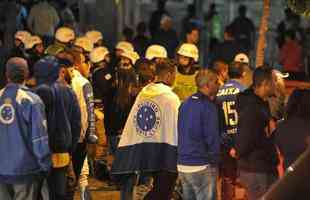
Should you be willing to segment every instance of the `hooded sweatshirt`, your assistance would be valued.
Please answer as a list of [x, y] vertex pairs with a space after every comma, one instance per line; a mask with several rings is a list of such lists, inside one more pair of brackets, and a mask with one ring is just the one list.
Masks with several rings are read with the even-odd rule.
[[141, 171], [155, 172], [164, 170], [165, 171], [176, 172], [177, 158], [177, 128], [178, 108], [180, 104], [180, 100], [170, 87], [162, 83], [151, 83], [142, 89], [136, 100], [127, 120], [118, 148], [112, 168], [112, 174], [126, 174]]

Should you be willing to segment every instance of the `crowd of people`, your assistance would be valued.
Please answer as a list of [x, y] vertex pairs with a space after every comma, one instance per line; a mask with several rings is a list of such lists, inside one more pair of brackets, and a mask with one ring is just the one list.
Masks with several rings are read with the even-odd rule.
[[[185, 40], [179, 44], [171, 27], [171, 19], [160, 0], [160, 11], [154, 13], [150, 25], [152, 40], [148, 40], [145, 34], [147, 27], [145, 23], [139, 23], [135, 39], [129, 29], [124, 30], [124, 40], [119, 41], [112, 50], [104, 45], [104, 37], [100, 31], [90, 30], [84, 33], [79, 32], [71, 25], [64, 23], [60, 27], [56, 11], [45, 0], [32, 7], [27, 23], [31, 30], [24, 28], [8, 35], [4, 34], [4, 42], [13, 36], [12, 45], [8, 52], [1, 56], [0, 115], [0, 160], [0, 199], [33, 200], [58, 200], [73, 199], [78, 187], [81, 200], [91, 199], [88, 180], [93, 163], [102, 158], [105, 153], [113, 156], [113, 162], [109, 169], [109, 179], [120, 188], [121, 200], [141, 199], [168, 200], [179, 197], [185, 200], [227, 199], [231, 200], [236, 197], [236, 185], [241, 184], [246, 190], [248, 200], [260, 199], [273, 184], [307, 147], [309, 140], [307, 120], [310, 116], [309, 90], [295, 90], [290, 97], [285, 90], [284, 79], [291, 75], [274, 69], [266, 64], [253, 70], [248, 54], [252, 46], [252, 29], [245, 36], [235, 40], [236, 25], [230, 25], [225, 28], [224, 41], [214, 45], [209, 67], [199, 66], [200, 53], [196, 45], [199, 40], [199, 28], [189, 20], [185, 21]], [[107, 138], [108, 152], [101, 152], [92, 159], [88, 154], [90, 144], [96, 145], [103, 136]], [[43, 12], [43, 4], [53, 10], [50, 18], [41, 19], [31, 13]], [[244, 6], [239, 8], [240, 16], [233, 24], [240, 24], [238, 20], [250, 24], [245, 18], [246, 10]], [[41, 20], [52, 23], [42, 32], [37, 24]], [[296, 43], [287, 39], [290, 43], [283, 52], [282, 61], [288, 57], [284, 55]], [[286, 71], [294, 71], [297, 62], [283, 61], [292, 66]], [[99, 132], [96, 120], [104, 125]], [[245, 48], [238, 48], [241, 40], [246, 44]], [[289, 35], [292, 40], [294, 35], [289, 31]]]

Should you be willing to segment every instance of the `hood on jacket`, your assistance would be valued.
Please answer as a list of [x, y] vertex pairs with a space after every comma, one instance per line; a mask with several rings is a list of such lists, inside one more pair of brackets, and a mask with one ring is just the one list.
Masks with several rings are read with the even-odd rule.
[[38, 85], [43, 84], [51, 84], [55, 82], [58, 78], [59, 76], [60, 66], [58, 61], [57, 58], [56, 58], [52, 56], [48, 56], [46, 57], [41, 59], [37, 62], [35, 63], [34, 68], [34, 76], [36, 79]]
[[161, 95], [166, 93], [170, 93], [172, 90], [172, 88], [162, 83], [151, 83], [149, 84], [143, 88], [139, 95], [140, 98], [146, 98], [144, 99], [150, 98]]

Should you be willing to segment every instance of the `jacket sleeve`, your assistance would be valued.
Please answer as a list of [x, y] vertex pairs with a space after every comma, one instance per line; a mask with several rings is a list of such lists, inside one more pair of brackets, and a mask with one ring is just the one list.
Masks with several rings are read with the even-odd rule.
[[42, 103], [37, 103], [32, 106], [31, 115], [31, 132], [30, 130], [31, 138], [31, 145], [34, 155], [37, 159], [42, 171], [48, 171], [51, 167], [51, 152], [49, 146], [48, 139], [47, 126], [46, 121], [44, 104], [41, 102]]
[[78, 143], [80, 137], [81, 129], [81, 113], [78, 101], [76, 95], [75, 95], [72, 90], [72, 114], [70, 122], [71, 123], [72, 141], [72, 152], [74, 151]]
[[209, 153], [211, 158], [219, 156], [220, 150], [220, 133], [219, 124], [218, 111], [216, 107], [211, 105], [204, 105], [206, 109], [201, 109], [202, 111], [202, 117], [203, 133], [206, 145], [207, 145]]
[[110, 81], [106, 79], [106, 77], [110, 78], [111, 75], [107, 74], [106, 75], [100, 71], [98, 71], [93, 74], [93, 83], [95, 91], [99, 90], [98, 91], [102, 96], [102, 98], [105, 98], [108, 93], [110, 89], [109, 82]]
[[93, 94], [93, 90], [91, 85], [89, 84], [91, 83], [86, 83], [83, 88], [83, 92], [84, 98], [86, 102], [88, 115], [88, 127], [86, 136], [87, 135], [95, 135], [96, 131], [95, 120], [94, 107]]
[[239, 127], [238, 133], [235, 138], [236, 139], [235, 144], [236, 150], [239, 157], [242, 157], [250, 153], [253, 149], [253, 144], [255, 143], [255, 139], [257, 135], [259, 135], [258, 131], [260, 131], [257, 127], [257, 123], [262, 123], [259, 121], [263, 120], [259, 117], [259, 113], [256, 110], [249, 107], [248, 107], [239, 112]]

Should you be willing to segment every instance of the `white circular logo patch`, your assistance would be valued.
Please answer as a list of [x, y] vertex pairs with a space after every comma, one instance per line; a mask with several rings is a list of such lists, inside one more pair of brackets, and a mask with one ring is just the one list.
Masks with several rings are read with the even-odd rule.
[[0, 122], [4, 124], [10, 124], [14, 121], [15, 115], [15, 110], [11, 103], [10, 102], [9, 104], [10, 100], [5, 100], [5, 103], [4, 104], [0, 106]]
[[161, 118], [160, 120], [161, 113], [158, 105], [155, 103], [151, 101], [146, 101], [138, 105], [136, 113], [134, 117], [134, 122], [136, 129], [137, 133], [145, 137], [150, 137], [154, 136], [154, 135], [160, 126]]

